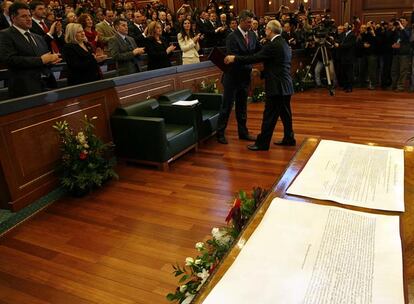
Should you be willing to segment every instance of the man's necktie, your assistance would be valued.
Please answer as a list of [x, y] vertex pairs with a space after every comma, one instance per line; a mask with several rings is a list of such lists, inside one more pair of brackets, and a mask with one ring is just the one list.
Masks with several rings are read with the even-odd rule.
[[46, 24], [42, 21], [39, 23], [45, 33], [48, 33], [49, 31], [49, 29]]
[[245, 41], [247, 47], [249, 44], [249, 40], [247, 32], [244, 38], [245, 38]]
[[29, 32], [25, 32], [24, 34], [27, 38], [29, 42], [34, 49], [38, 46], [37, 45], [34, 39], [30, 33]]
[[127, 37], [125, 37], [124, 40], [128, 46], [129, 50], [132, 50], [133, 49], [131, 44], [129, 40], [128, 41]]

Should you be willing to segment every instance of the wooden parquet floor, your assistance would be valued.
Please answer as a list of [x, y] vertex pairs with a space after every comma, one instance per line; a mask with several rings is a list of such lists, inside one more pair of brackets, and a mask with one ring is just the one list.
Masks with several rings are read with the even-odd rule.
[[[174, 289], [177, 282], [171, 274], [171, 263], [183, 262], [186, 256], [195, 256], [194, 243], [203, 240], [213, 227], [223, 224], [232, 195], [240, 189], [250, 190], [254, 186], [269, 188], [281, 173], [295, 152], [295, 147], [272, 147], [268, 152], [251, 152], [246, 149], [246, 143], [237, 139], [235, 121], [232, 117], [228, 132], [229, 145], [218, 145], [213, 138], [202, 144], [198, 152], [190, 152], [172, 164], [169, 172], [161, 172], [151, 168], [120, 164], [118, 168], [120, 180], [111, 183], [103, 190], [81, 199], [66, 198], [58, 201], [48, 208], [0, 239], [0, 303], [18, 304], [22, 303], [39, 304], [45, 303], [68, 304], [97, 303], [101, 304], [146, 303], [167, 303], [165, 295]], [[307, 136], [318, 136], [328, 139], [357, 142], [381, 142], [393, 144], [401, 144], [414, 135], [414, 94], [379, 91], [357, 90], [350, 94], [339, 92], [331, 98], [325, 90], [317, 90], [294, 95], [292, 102], [294, 117], [294, 127], [298, 144]], [[252, 133], [257, 134], [260, 127], [263, 104], [250, 104], [248, 125]], [[281, 137], [282, 129], [279, 121], [274, 139]]]

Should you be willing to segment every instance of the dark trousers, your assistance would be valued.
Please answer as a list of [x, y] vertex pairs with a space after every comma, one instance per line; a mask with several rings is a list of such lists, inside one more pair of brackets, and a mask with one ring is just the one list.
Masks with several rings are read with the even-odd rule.
[[381, 77], [381, 87], [384, 88], [391, 86], [392, 82], [391, 76], [392, 56], [392, 55], [393, 54], [385, 53], [380, 60], [381, 60], [382, 64]]
[[353, 74], [354, 76], [353, 64], [342, 63], [343, 81], [343, 88], [346, 89], [352, 89], [353, 85]]
[[283, 95], [278, 95], [272, 96], [266, 98], [265, 108], [263, 113], [263, 117], [261, 129], [261, 132], [258, 136], [255, 144], [261, 148], [268, 149], [270, 145], [271, 140], [275, 126], [279, 117], [280, 116], [284, 129], [284, 139], [288, 140], [293, 138], [294, 136], [292, 124], [292, 115], [290, 103], [291, 95], [281, 96]]
[[224, 91], [223, 94], [223, 103], [222, 103], [218, 120], [218, 126], [217, 135], [220, 136], [224, 135], [233, 106], [235, 102], [235, 106], [236, 118], [238, 126], [238, 133], [239, 137], [243, 137], [248, 135], [247, 120], [247, 105], [248, 89], [250, 82], [250, 74], [248, 80], [237, 82], [231, 79], [228, 75], [224, 75], [223, 80]]

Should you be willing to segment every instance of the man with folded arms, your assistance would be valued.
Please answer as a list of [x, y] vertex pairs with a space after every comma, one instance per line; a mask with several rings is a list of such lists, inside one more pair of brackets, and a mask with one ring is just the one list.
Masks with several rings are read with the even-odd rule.
[[249, 64], [263, 62], [264, 66], [263, 76], [265, 80], [266, 101], [261, 130], [254, 144], [248, 145], [248, 149], [255, 151], [264, 150], [268, 150], [276, 123], [280, 115], [284, 128], [284, 137], [282, 141], [275, 142], [275, 145], [294, 146], [296, 143], [292, 126], [292, 116], [290, 104], [291, 95], [294, 91], [290, 71], [292, 55], [291, 50], [284, 39], [281, 37], [282, 29], [281, 24], [275, 20], [271, 20], [266, 27], [266, 37], [269, 42], [265, 44], [259, 52], [250, 56], [238, 56], [230, 55], [225, 58], [225, 64], [236, 62], [242, 64]]

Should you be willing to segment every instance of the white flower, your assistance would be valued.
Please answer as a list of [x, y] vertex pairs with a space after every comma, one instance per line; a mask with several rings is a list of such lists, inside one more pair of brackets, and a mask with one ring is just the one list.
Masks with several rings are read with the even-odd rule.
[[196, 259], [195, 262], [196, 265], [198, 265], [202, 263], [201, 259]]
[[89, 147], [89, 146], [86, 142], [83, 146], [84, 149], [88, 149]]
[[78, 134], [76, 136], [77, 141], [82, 145], [87, 144], [86, 139], [86, 137], [84, 133], [82, 132], [78, 132]]
[[192, 266], [190, 265], [194, 264], [194, 259], [190, 257], [187, 257], [185, 260], [185, 265], [188, 266]]
[[198, 242], [199, 243], [196, 243], [195, 247], [198, 251], [202, 251], [200, 250], [204, 249], [204, 243], [202, 242]]
[[230, 243], [232, 240], [231, 236], [224, 230], [220, 230], [219, 228], [213, 228], [211, 233], [212, 233], [213, 238], [219, 243], [223, 245]]
[[197, 276], [201, 278], [202, 279], [199, 286], [197, 287], [197, 291], [199, 291], [204, 283], [205, 283], [210, 274], [209, 273], [204, 267], [202, 270], [202, 272], [198, 273], [197, 272]]
[[188, 295], [183, 302], [180, 303], [182, 304], [190, 304], [193, 299], [195, 295], [188, 294]]
[[209, 272], [204, 268], [203, 267], [202, 272], [197, 273], [197, 276], [203, 280], [207, 279], [209, 276]]
[[181, 285], [180, 288], [180, 292], [183, 293], [187, 290], [187, 285]]

